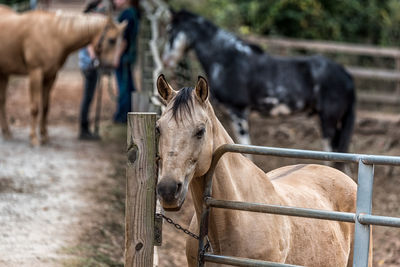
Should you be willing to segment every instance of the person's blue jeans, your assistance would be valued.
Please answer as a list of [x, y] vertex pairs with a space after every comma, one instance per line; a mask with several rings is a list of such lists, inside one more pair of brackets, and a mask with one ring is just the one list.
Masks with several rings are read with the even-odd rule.
[[114, 116], [114, 122], [125, 123], [127, 122], [127, 113], [131, 111], [131, 93], [135, 90], [133, 82], [132, 71], [132, 63], [122, 62], [116, 70], [116, 76], [118, 87], [119, 93], [118, 97], [117, 110]]
[[86, 70], [82, 71], [82, 72], [84, 76], [84, 87], [83, 98], [81, 104], [80, 121], [80, 125], [81, 131], [88, 132], [89, 130], [89, 118], [88, 120], [90, 108], [94, 95], [96, 89], [98, 76], [98, 72], [97, 69], [88, 69], [90, 70]]

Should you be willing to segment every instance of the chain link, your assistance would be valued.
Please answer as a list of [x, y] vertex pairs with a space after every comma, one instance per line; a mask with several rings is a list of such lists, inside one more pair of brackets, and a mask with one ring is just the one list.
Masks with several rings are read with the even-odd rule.
[[199, 240], [199, 236], [191, 232], [187, 229], [183, 227], [179, 224], [174, 222], [171, 218], [166, 217], [165, 215], [160, 213], [156, 213], [156, 216], [164, 219], [170, 224], [174, 225], [175, 228], [194, 238], [198, 240]]
[[[193, 233], [188, 230], [189, 229], [184, 228], [179, 224], [174, 222], [171, 218], [167, 217], [163, 214], [159, 213], [155, 213], [157, 217], [165, 219], [168, 223], [174, 225], [175, 228], [194, 238], [198, 240], [200, 239], [200, 237]], [[203, 256], [204, 257], [205, 252], [209, 252], [213, 253], [213, 248], [212, 250], [211, 244], [208, 238], [208, 236], [206, 236], [206, 243], [204, 247], [202, 249], [199, 256], [200, 256], [198, 260], [200, 264], [204, 262]]]

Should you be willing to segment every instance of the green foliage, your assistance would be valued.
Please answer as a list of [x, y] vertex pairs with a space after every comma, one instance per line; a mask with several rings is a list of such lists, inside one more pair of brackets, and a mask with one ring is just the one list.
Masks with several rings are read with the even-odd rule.
[[241, 33], [252, 33], [311, 39], [318, 39], [390, 45], [397, 45], [400, 40], [400, 0], [348, 0], [344, 1], [330, 0], [200, 0], [196, 1], [184, 0], [171, 0], [169, 4], [178, 9], [184, 7], [189, 10], [203, 15], [221, 27]]
[[382, 34], [380, 42], [384, 45], [393, 45], [398, 46], [400, 43], [400, 0], [389, 0], [387, 6], [388, 6], [387, 10], [382, 10], [382, 20], [381, 24], [383, 29]]

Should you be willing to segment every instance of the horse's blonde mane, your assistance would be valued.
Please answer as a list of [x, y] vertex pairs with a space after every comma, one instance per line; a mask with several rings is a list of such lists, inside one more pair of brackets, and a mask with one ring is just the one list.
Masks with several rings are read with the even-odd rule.
[[103, 26], [106, 22], [107, 18], [103, 15], [99, 14], [85, 14], [69, 12], [67, 11], [57, 10], [54, 17], [55, 19], [55, 23], [59, 28], [60, 31], [64, 32], [68, 32], [72, 30], [77, 31], [84, 31], [91, 32], [98, 29], [98, 28]]

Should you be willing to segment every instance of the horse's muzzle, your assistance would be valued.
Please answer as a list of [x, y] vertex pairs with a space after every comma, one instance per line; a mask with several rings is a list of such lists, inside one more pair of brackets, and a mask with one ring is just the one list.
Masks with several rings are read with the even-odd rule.
[[179, 210], [183, 203], [182, 198], [182, 192], [183, 188], [182, 183], [170, 178], [162, 178], [160, 182], [157, 186], [157, 194], [159, 198], [164, 209], [167, 210], [174, 211]]

